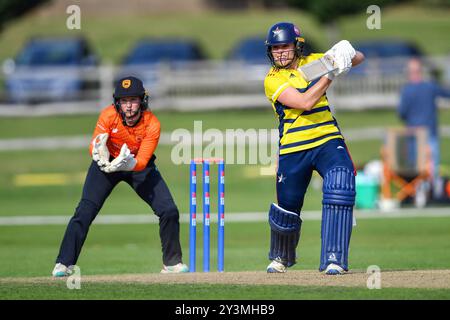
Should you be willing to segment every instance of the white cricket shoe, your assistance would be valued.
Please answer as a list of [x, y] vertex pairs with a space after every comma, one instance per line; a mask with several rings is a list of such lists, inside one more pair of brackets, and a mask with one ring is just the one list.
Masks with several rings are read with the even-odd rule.
[[174, 273], [185, 273], [189, 272], [189, 270], [188, 266], [182, 263], [179, 263], [173, 266], [167, 266], [163, 265], [163, 270], [162, 268], [161, 273], [165, 274]]
[[64, 277], [69, 276], [72, 274], [74, 265], [72, 265], [68, 267], [60, 263], [57, 263], [54, 268], [52, 272], [53, 277]]
[[268, 265], [267, 269], [267, 273], [284, 273], [287, 271], [287, 267], [279, 261], [280, 260], [275, 259]]
[[345, 270], [341, 267], [339, 265], [333, 264], [329, 264], [325, 270], [325, 274], [330, 275], [341, 275], [345, 273]]

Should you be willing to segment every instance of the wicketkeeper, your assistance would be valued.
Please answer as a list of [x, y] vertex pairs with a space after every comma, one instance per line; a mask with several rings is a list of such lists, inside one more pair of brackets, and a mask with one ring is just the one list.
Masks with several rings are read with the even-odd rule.
[[304, 57], [303, 52], [304, 39], [295, 24], [283, 22], [274, 25], [269, 29], [266, 41], [267, 53], [272, 65], [264, 83], [266, 94], [279, 120], [279, 156], [276, 185], [277, 193], [277, 204], [272, 204], [269, 213], [269, 222], [271, 229], [271, 238], [269, 256], [271, 261], [266, 270], [270, 273], [282, 273], [296, 263], [296, 249], [299, 242], [302, 220], [300, 214], [305, 194], [314, 169], [323, 177], [323, 202], [321, 235], [322, 245], [319, 270], [329, 274], [340, 274], [348, 270], [348, 254], [353, 218], [353, 207], [355, 199], [355, 170], [348, 150], [336, 120], [331, 113], [326, 91], [334, 79], [349, 71], [351, 67], [359, 64], [364, 60], [364, 56], [353, 48], [348, 41], [342, 40], [325, 53], [333, 59], [337, 67], [333, 72], [308, 82], [297, 69], [325, 55], [315, 53]]
[[155, 157], [154, 153], [160, 137], [160, 123], [156, 117], [148, 108], [148, 95], [141, 80], [134, 77], [127, 77], [118, 81], [113, 97], [114, 103], [103, 110], [99, 116], [90, 146], [90, 150], [93, 160], [89, 168], [83, 189], [82, 197], [75, 212], [68, 225], [64, 236], [52, 275], [58, 277], [70, 275], [73, 267], [77, 262], [79, 256], [90, 226], [115, 186], [122, 181], [130, 185], [135, 191], [153, 210], [159, 218], [160, 237], [162, 246], [163, 273], [173, 273], [188, 272], [188, 267], [182, 263], [182, 252], [179, 239], [179, 211], [165, 182], [155, 164]]

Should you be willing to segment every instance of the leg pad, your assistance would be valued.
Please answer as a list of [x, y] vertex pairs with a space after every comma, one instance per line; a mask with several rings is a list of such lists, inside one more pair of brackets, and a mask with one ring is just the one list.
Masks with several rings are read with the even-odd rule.
[[269, 224], [271, 228], [271, 242], [270, 246], [269, 259], [272, 260], [278, 259], [282, 263], [289, 267], [296, 263], [296, 247], [297, 247], [300, 235], [301, 224], [302, 220], [298, 214], [283, 209], [275, 204], [272, 204], [269, 213]]
[[323, 189], [323, 195], [322, 226], [321, 233], [322, 241], [320, 271], [325, 270], [328, 265], [332, 263], [339, 265], [348, 272], [348, 255], [353, 219], [353, 207], [356, 195], [355, 188], [355, 177], [353, 171], [345, 167], [336, 167], [327, 172], [324, 178]]

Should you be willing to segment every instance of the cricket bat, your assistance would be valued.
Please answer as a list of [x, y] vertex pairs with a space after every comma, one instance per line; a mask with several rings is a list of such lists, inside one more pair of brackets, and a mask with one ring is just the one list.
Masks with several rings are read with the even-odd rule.
[[332, 57], [328, 55], [324, 55], [324, 56], [320, 58], [298, 68], [298, 70], [305, 80], [309, 82], [312, 81], [338, 69]]

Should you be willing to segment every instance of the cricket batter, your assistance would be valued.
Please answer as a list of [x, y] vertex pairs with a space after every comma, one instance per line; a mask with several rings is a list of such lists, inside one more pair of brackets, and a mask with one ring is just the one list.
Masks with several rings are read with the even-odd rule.
[[300, 74], [298, 68], [325, 55], [316, 53], [303, 57], [304, 39], [298, 27], [291, 23], [282, 22], [274, 25], [269, 29], [266, 40], [267, 54], [271, 62], [272, 66], [264, 81], [265, 92], [279, 120], [279, 154], [276, 185], [277, 195], [277, 204], [272, 204], [269, 213], [269, 220], [271, 235], [269, 257], [271, 261], [266, 270], [270, 273], [283, 273], [296, 263], [296, 248], [299, 243], [302, 220], [300, 215], [305, 193], [310, 182], [313, 170], [317, 171], [323, 179], [323, 201], [321, 237], [322, 241], [319, 271], [332, 275], [341, 274], [348, 270], [348, 253], [353, 221], [353, 207], [355, 200], [355, 169], [343, 137], [337, 123], [330, 110], [326, 92], [334, 78], [349, 71], [351, 67], [360, 64], [364, 59], [363, 54], [355, 50], [348, 41], [342, 40], [325, 53], [332, 56], [338, 67], [335, 71], [308, 83]]
[[179, 239], [179, 211], [165, 182], [155, 164], [155, 157], [154, 153], [160, 137], [160, 123], [156, 117], [148, 108], [148, 95], [141, 80], [134, 77], [127, 77], [118, 81], [113, 97], [114, 103], [102, 110], [97, 123], [89, 149], [93, 159], [87, 174], [81, 199], [76, 210], [67, 227], [60, 249], [52, 275], [56, 277], [61, 277], [70, 275], [77, 261], [90, 226], [102, 207], [104, 202], [118, 183], [124, 181], [132, 187], [135, 191], [154, 211], [159, 218], [159, 225], [162, 248], [163, 269], [160, 273], [177, 273], [188, 272], [188, 267], [182, 263], [182, 252]]

